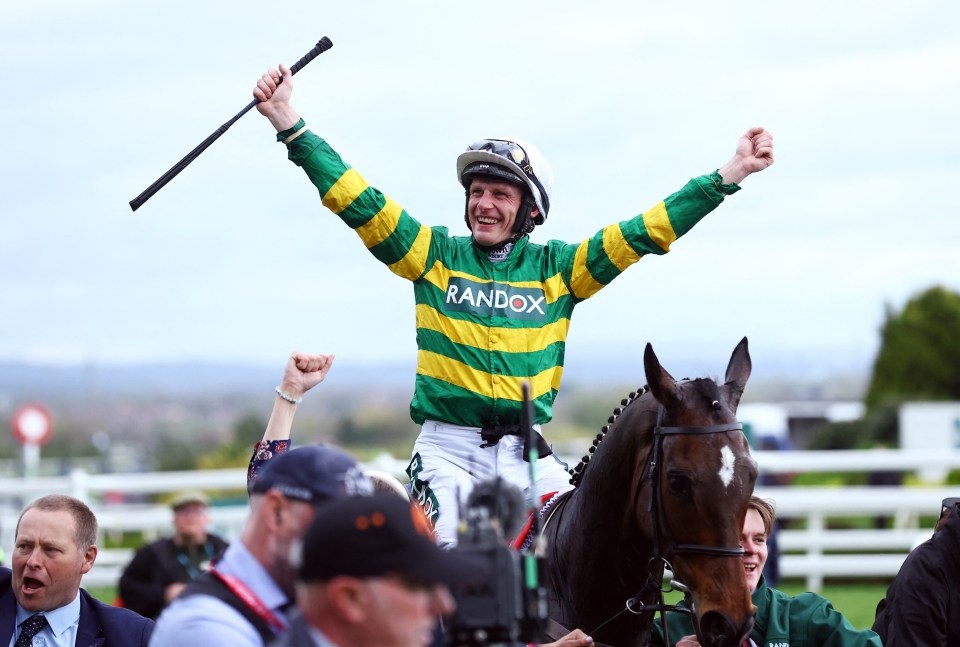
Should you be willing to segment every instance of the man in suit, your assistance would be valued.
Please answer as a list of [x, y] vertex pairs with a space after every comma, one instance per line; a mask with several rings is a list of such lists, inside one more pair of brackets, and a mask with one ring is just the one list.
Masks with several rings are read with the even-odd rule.
[[80, 587], [81, 577], [93, 567], [97, 554], [97, 521], [95, 515], [81, 500], [62, 495], [48, 495], [28, 504], [21, 513], [17, 526], [12, 559], [13, 569], [0, 568], [0, 646], [31, 647], [36, 644], [48, 647], [146, 647], [154, 622], [129, 610], [116, 608], [98, 601]]

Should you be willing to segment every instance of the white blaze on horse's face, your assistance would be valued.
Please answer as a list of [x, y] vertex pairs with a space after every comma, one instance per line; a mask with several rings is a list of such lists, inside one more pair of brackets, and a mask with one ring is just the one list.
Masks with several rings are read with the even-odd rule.
[[719, 471], [719, 476], [725, 487], [729, 488], [730, 483], [733, 481], [735, 464], [736, 458], [729, 446], [725, 445], [721, 450], [721, 467]]

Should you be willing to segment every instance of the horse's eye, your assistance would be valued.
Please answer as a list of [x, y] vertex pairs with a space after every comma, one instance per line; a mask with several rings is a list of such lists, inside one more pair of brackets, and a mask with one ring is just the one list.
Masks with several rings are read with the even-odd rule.
[[689, 495], [692, 489], [692, 480], [680, 472], [669, 472], [667, 476], [668, 483], [671, 490], [674, 494], [681, 495]]

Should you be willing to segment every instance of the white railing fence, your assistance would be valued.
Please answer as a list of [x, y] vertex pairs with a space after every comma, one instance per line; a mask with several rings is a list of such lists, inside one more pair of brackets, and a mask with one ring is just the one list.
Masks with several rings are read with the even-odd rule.
[[[805, 577], [809, 590], [820, 590], [826, 577], [894, 577], [908, 552], [932, 533], [932, 528], [920, 525], [919, 518], [937, 516], [942, 498], [960, 495], [960, 488], [936, 484], [914, 487], [757, 487], [757, 494], [776, 502], [779, 518], [803, 520], [804, 529], [786, 528], [778, 535], [781, 551], [780, 567], [783, 577]], [[15, 525], [21, 504], [43, 495], [53, 493], [69, 494], [88, 502], [97, 515], [104, 538], [130, 531], [143, 532], [148, 539], [170, 533], [173, 513], [163, 504], [112, 502], [131, 497], [158, 497], [186, 489], [201, 489], [211, 493], [230, 492], [231, 505], [215, 504], [211, 509], [212, 530], [230, 540], [237, 538], [246, 517], [245, 492], [246, 469], [134, 474], [91, 474], [78, 469], [66, 477], [25, 479], [14, 478], [0, 479], [0, 496], [7, 504], [0, 504], [0, 547], [9, 555], [13, 545]], [[754, 452], [762, 473], [840, 472], [886, 470], [919, 473], [933, 468], [945, 471], [960, 468], [960, 450], [931, 452], [886, 450], [861, 451]], [[133, 552], [129, 549], [101, 550], [94, 568], [84, 578], [84, 586], [114, 586]], [[893, 528], [876, 530], [832, 529], [830, 520], [886, 516], [894, 519]], [[402, 478], [406, 460], [383, 456], [365, 465]]]
[[[920, 516], [934, 517], [939, 513], [941, 501], [948, 496], [955, 496], [960, 488], [934, 487], [788, 487], [757, 487], [757, 495], [775, 502], [779, 520], [805, 520], [805, 529], [782, 529], [778, 535], [781, 577], [803, 577], [810, 591], [820, 591], [826, 577], [844, 577], [849, 578], [872, 577], [893, 578], [909, 551], [932, 535], [932, 526], [920, 527]], [[877, 529], [830, 529], [830, 519], [866, 518], [871, 520], [879, 515], [894, 518], [893, 528]]]

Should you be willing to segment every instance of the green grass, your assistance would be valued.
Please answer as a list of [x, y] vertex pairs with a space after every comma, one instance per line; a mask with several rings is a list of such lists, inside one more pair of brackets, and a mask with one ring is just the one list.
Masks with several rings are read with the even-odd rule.
[[92, 587], [90, 588], [84, 587], [93, 597], [100, 601], [108, 604], [112, 604], [115, 602], [117, 595], [117, 591], [116, 587]]

